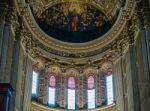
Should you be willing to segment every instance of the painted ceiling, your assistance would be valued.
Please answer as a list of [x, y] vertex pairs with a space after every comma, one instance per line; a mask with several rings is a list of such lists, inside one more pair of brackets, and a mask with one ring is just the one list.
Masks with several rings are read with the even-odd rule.
[[70, 3], [66, 2], [68, 3], [60, 3], [53, 6], [44, 11], [39, 17], [36, 17], [36, 20], [41, 29], [47, 34], [54, 38], [65, 42], [69, 42], [78, 43], [87, 42], [95, 39], [101, 36], [107, 32], [111, 27], [112, 25], [111, 20], [107, 20], [109, 19], [99, 10], [93, 6], [88, 4]]
[[34, 14], [35, 19], [40, 28], [48, 35], [53, 38], [64, 42], [77, 43], [82, 43], [91, 41], [96, 39], [100, 37], [106, 33], [112, 26], [114, 22], [114, 18], [111, 18], [111, 19], [104, 14], [101, 10], [94, 6], [90, 4], [82, 2], [81, 3], [77, 2], [61, 2], [63, 3], [58, 3], [46, 9], [39, 15]]

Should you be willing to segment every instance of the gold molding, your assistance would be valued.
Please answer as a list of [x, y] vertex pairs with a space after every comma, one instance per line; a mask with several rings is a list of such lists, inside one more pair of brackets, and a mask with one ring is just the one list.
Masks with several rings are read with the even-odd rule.
[[132, 16], [131, 12], [133, 12], [135, 6], [135, 2], [133, 0], [129, 0], [127, 5], [126, 7], [121, 9], [120, 12], [120, 14], [117, 21], [116, 22], [109, 32], [107, 33], [103, 36], [98, 39], [94, 40], [90, 42], [84, 43], [72, 44], [55, 40], [51, 37], [50, 37], [43, 32], [36, 23], [34, 19], [31, 11], [29, 6], [27, 4], [26, 7], [25, 7], [20, 4], [18, 5], [19, 9], [25, 10], [24, 11], [24, 16], [23, 14], [24, 21], [26, 25], [36, 39], [38, 39], [42, 44], [46, 45], [46, 46], [56, 50], [60, 50], [62, 51], [74, 53], [74, 54], [82, 52], [89, 52], [95, 50], [101, 49], [103, 47], [107, 45], [117, 38], [120, 33], [123, 29], [127, 21], [127, 18], [130, 18], [131, 14]]
[[[32, 111], [67, 111], [65, 109], [61, 109], [51, 108], [40, 104], [35, 102], [32, 102]], [[110, 105], [99, 108], [92, 110], [87, 110], [90, 111], [115, 111], [116, 107], [115, 109], [115, 104], [111, 104], [113, 105]], [[77, 110], [80, 111], [88, 111], [86, 110]]]

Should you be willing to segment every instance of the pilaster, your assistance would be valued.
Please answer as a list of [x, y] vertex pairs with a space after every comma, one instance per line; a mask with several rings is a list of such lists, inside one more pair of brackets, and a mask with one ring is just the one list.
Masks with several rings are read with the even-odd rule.
[[5, 16], [5, 24], [2, 24], [1, 26], [2, 30], [1, 31], [2, 39], [0, 40], [2, 40], [1, 44], [2, 42], [1, 47], [1, 54], [0, 58], [1, 56], [0, 61], [0, 73], [1, 75], [0, 82], [4, 82], [2, 83], [6, 82], [5, 79], [5, 75], [6, 77], [5, 72], [6, 68], [5, 70], [7, 59], [8, 49], [8, 45], [9, 41], [8, 43], [10, 36], [10, 29], [11, 21], [12, 13], [13, 11], [11, 5], [8, 9], [8, 10]]
[[27, 55], [27, 59], [26, 57], [27, 61], [26, 68], [25, 85], [24, 90], [23, 94], [24, 92], [23, 99], [24, 97], [23, 102], [23, 110], [21, 111], [31, 111], [31, 96], [32, 84], [31, 86], [32, 82], [32, 77], [33, 67], [33, 63]]
[[[133, 104], [132, 108], [133, 106], [133, 111], [138, 111], [142, 110], [140, 108], [140, 98], [139, 89], [139, 85], [138, 81], [139, 82], [138, 78], [137, 65], [137, 58], [135, 46], [134, 34], [131, 26], [131, 22], [129, 19], [128, 24], [128, 28], [129, 44], [129, 55], [130, 65], [129, 63], [130, 68], [130, 72], [128, 76], [129, 77], [131, 77], [131, 81], [132, 81], [130, 85], [132, 85], [129, 90], [131, 90], [130, 92], [133, 97], [132, 100], [133, 98]], [[131, 107], [130, 105], [129, 109], [129, 111]], [[127, 98], [130, 99], [132, 98]]]
[[115, 63], [113, 65], [113, 69], [114, 79], [115, 93], [115, 99], [114, 99], [116, 102], [116, 111], [128, 111], [124, 109], [124, 94], [123, 90], [124, 86], [123, 78], [122, 69], [121, 59], [120, 59]]
[[5, 16], [7, 12], [8, 8], [8, 5], [5, 3], [6, 4], [2, 3], [0, 5], [0, 58], [1, 56], [2, 45], [3, 39], [3, 33], [5, 21]]
[[[21, 62], [20, 57], [20, 42], [22, 35], [22, 19], [21, 17], [17, 17], [19, 18], [18, 21], [20, 25], [16, 31], [15, 34], [15, 39], [13, 49], [12, 63], [11, 68], [11, 78], [10, 82], [14, 90], [14, 96], [12, 98], [11, 104], [10, 111], [14, 111], [15, 109], [16, 108], [20, 108], [20, 105], [19, 104], [22, 104], [20, 103], [18, 104], [15, 102], [21, 97], [20, 91], [21, 93], [21, 90], [19, 88], [21, 85], [23, 83], [18, 81], [22, 79], [20, 79], [22, 75], [22, 74], [23, 73], [19, 74], [19, 68], [20, 68], [21, 68], [20, 62]], [[16, 104], [18, 105], [16, 107]], [[20, 67], [19, 67], [19, 64], [20, 66]]]

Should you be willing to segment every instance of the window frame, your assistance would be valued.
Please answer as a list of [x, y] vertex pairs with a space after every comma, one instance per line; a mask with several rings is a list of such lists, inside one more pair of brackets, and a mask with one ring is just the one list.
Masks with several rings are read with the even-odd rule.
[[[95, 78], [94, 74], [89, 74], [87, 77], [86, 82], [87, 80], [87, 109], [95, 109], [96, 107], [96, 92], [95, 88], [96, 84], [95, 86], [96, 81], [95, 83], [96, 78]], [[94, 99], [95, 97], [94, 103], [94, 107], [89, 107], [89, 99], [88, 94], [89, 96], [89, 91], [91, 91], [94, 90]], [[94, 84], [95, 85], [91, 88], [89, 88], [89, 81], [88, 83], [89, 77], [93, 77], [94, 81], [93, 85]]]
[[[56, 87], [57, 83], [56, 74], [52, 73], [50, 75], [49, 73], [48, 84], [48, 106], [55, 106], [56, 104]], [[54, 89], [54, 93], [53, 91], [54, 97], [53, 95], [54, 101], [51, 102], [49, 98], [50, 98], [50, 94], [51, 95], [49, 90], [52, 89]], [[55, 78], [55, 85], [53, 86], [50, 85], [50, 79], [53, 75]], [[53, 103], [53, 104], [50, 103], [54, 102]]]
[[[39, 71], [33, 69], [32, 72], [32, 87], [31, 91], [32, 97], [37, 97], [38, 95], [38, 87], [39, 75]], [[34, 90], [36, 90], [34, 94], [33, 89], [33, 76], [34, 74], [38, 75], [36, 77], [36, 89]]]
[[[69, 76], [67, 79], [67, 109], [70, 110], [75, 110], [76, 108], [76, 80], [75, 76]], [[75, 105], [74, 103], [74, 108], [70, 108], [72, 109], [68, 108], [72, 106], [69, 106], [68, 102], [69, 104], [69, 101], [68, 94], [69, 90], [75, 91], [74, 92], [74, 101]], [[69, 87], [69, 78], [70, 78], [73, 77], [74, 79], [74, 86], [75, 84], [74, 88]]]
[[[111, 75], [108, 75], [106, 76], [107, 105], [110, 105], [114, 103], [114, 84], [113, 84], [113, 75], [112, 74]], [[111, 81], [110, 81], [110, 79], [109, 79], [109, 83], [108, 83], [108, 77], [111, 77]], [[111, 82], [111, 89], [110, 89], [110, 82]], [[110, 90], [111, 90], [111, 95], [108, 95], [108, 94], [110, 94]], [[111, 98], [111, 100], [108, 99]], [[109, 85], [108, 84], [109, 84]], [[109, 86], [109, 87], [108, 86]]]

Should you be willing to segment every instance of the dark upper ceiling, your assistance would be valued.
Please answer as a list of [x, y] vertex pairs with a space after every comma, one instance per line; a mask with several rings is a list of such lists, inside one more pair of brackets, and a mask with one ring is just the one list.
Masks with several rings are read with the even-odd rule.
[[83, 2], [79, 2], [74, 0], [70, 0], [72, 1], [60, 2], [56, 3], [44, 9], [39, 13], [36, 11], [35, 10], [35, 5], [31, 5], [31, 8], [33, 12], [35, 19], [40, 28], [48, 35], [53, 38], [64, 42], [77, 43], [82, 43], [91, 41], [96, 39], [100, 37], [106, 33], [112, 26], [114, 23], [116, 19], [117, 13], [118, 15], [117, 10], [113, 16], [112, 15], [110, 16], [103, 11], [102, 11], [100, 7], [93, 5], [89, 3]]

